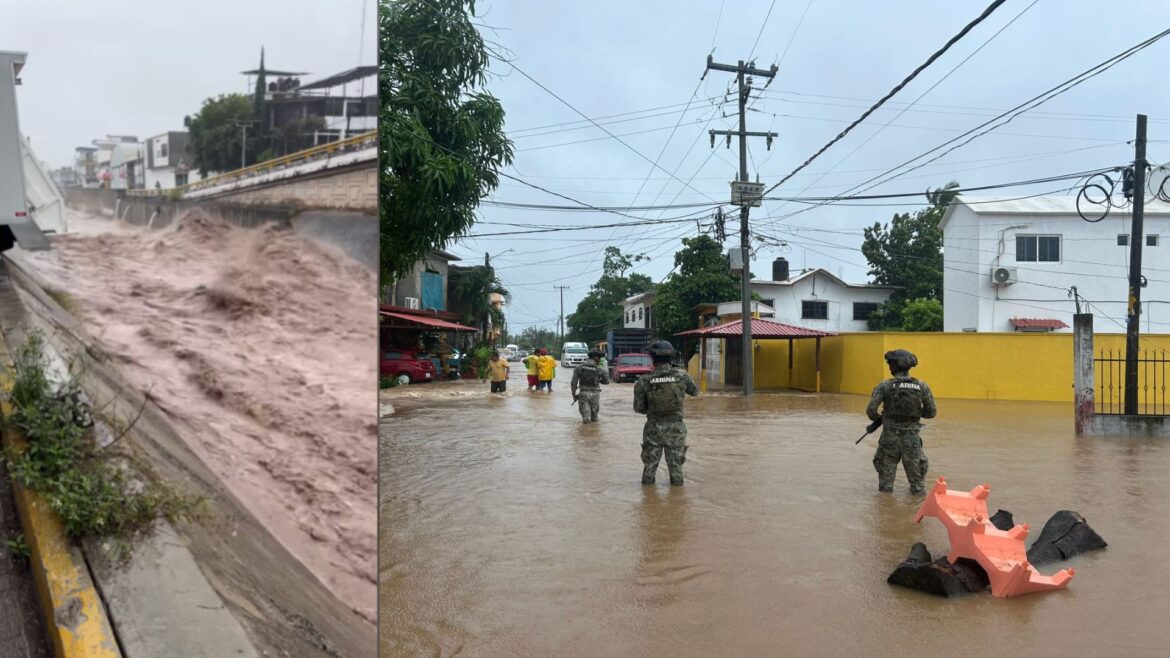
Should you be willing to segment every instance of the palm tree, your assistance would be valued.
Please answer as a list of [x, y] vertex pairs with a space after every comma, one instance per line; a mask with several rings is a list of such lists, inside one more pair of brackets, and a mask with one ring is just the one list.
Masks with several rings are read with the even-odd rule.
[[499, 294], [507, 301], [510, 297], [510, 293], [503, 285], [501, 281], [491, 268], [482, 266], [464, 267], [450, 266], [449, 273], [451, 288], [451, 307], [460, 313], [464, 323], [480, 328], [485, 341], [487, 340], [489, 326], [497, 327], [503, 332], [505, 325], [505, 316], [502, 308], [492, 303], [492, 293]]
[[926, 197], [931, 206], [936, 208], [945, 209], [960, 194], [953, 190], [960, 188], [960, 184], [956, 181], [951, 181], [942, 187], [931, 190], [928, 188], [926, 192]]

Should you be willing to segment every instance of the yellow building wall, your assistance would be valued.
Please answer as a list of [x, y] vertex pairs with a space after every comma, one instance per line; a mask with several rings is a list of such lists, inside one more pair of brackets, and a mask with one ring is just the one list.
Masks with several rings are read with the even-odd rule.
[[[1071, 333], [895, 333], [865, 332], [826, 337], [821, 340], [821, 391], [868, 395], [879, 381], [890, 376], [883, 358], [884, 352], [899, 348], [911, 350], [918, 358], [919, 365], [912, 374], [928, 382], [937, 397], [944, 398], [1072, 402], [1073, 360]], [[758, 389], [816, 389], [815, 339], [795, 340], [792, 372], [788, 368], [788, 340], [757, 340], [754, 383]], [[1112, 353], [1117, 358], [1124, 356], [1125, 338], [1124, 334], [1096, 334], [1094, 353]], [[1099, 402], [1121, 404], [1121, 388], [1101, 388], [1109, 373], [1098, 366], [1096, 396]], [[1170, 335], [1143, 335], [1141, 349], [1148, 351], [1170, 351]], [[1139, 387], [1163, 387], [1161, 370], [1155, 383], [1152, 368], [1139, 376]], [[1114, 365], [1113, 381], [1120, 381], [1119, 364]]]

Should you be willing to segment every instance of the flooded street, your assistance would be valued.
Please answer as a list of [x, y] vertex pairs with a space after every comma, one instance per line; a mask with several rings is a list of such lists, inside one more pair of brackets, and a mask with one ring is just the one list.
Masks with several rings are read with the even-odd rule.
[[527, 394], [521, 367], [514, 367], [507, 396], [488, 396], [486, 383], [458, 382], [395, 389], [388, 397], [398, 413], [382, 421], [380, 451], [380, 629], [383, 655], [547, 656], [882, 655], [994, 655], [996, 651], [1033, 656], [1104, 655], [1162, 655], [1170, 641], [1164, 602], [1170, 583], [1170, 565], [1165, 558], [1170, 532], [1170, 442], [1075, 438], [1071, 405], [939, 400], [939, 417], [921, 432], [930, 464], [927, 483], [944, 474], [955, 490], [990, 483], [989, 510], [1004, 508], [1032, 527], [1032, 540], [1055, 511], [1078, 510], [1110, 547], [1038, 570], [1047, 575], [1070, 565], [1078, 571], [1067, 590], [1003, 600], [984, 593], [950, 600], [887, 585], [886, 578], [919, 540], [937, 557], [949, 547], [945, 531], [936, 519], [912, 523], [920, 500], [911, 497], [900, 466], [893, 495], [879, 495], [872, 463], [876, 434], [854, 447], [866, 424], [864, 397], [842, 395], [760, 394], [749, 400], [732, 393], [703, 394], [686, 402], [689, 433], [685, 488], [669, 487], [663, 464], [655, 487], [639, 485], [642, 417], [632, 411], [632, 384], [603, 388], [601, 423], [583, 427], [569, 393], [570, 370], [562, 368], [553, 395]]

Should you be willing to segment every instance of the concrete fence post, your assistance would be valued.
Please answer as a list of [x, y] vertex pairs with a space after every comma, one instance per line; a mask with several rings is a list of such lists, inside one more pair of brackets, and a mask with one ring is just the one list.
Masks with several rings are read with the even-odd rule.
[[1093, 315], [1089, 313], [1074, 314], [1073, 336], [1075, 422], [1076, 435], [1082, 435], [1091, 428], [1095, 414], [1094, 401], [1094, 369], [1093, 352], [1094, 348]]

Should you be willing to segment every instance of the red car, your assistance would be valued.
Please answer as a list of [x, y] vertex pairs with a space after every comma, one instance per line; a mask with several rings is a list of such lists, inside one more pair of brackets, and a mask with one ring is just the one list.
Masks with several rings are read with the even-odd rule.
[[426, 382], [433, 381], [436, 377], [436, 369], [433, 362], [428, 358], [420, 358], [415, 350], [388, 348], [383, 351], [380, 367], [380, 376], [394, 378], [402, 385], [414, 382]]
[[648, 354], [642, 353], [628, 353], [619, 355], [612, 365], [611, 377], [615, 382], [634, 381], [640, 376], [653, 371], [652, 357]]

